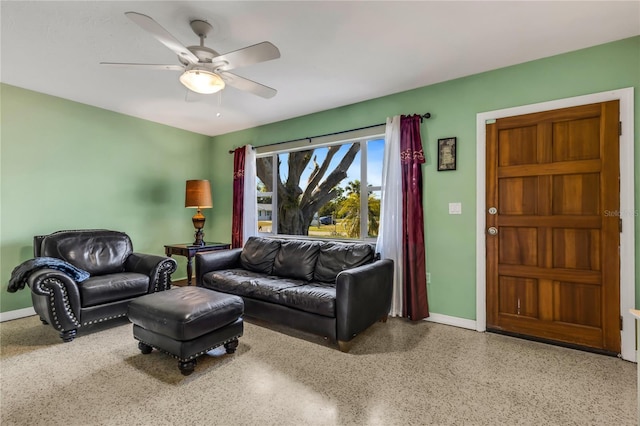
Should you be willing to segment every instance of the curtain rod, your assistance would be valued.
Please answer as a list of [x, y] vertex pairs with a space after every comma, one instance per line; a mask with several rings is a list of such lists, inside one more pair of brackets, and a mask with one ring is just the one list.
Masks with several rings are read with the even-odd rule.
[[[273, 143], [272, 144], [262, 145], [259, 147], [265, 147], [278, 145], [298, 141], [305, 140], [309, 140], [310, 143], [312, 139], [328, 136], [332, 136], [349, 132], [362, 130], [375, 127], [387, 124], [385, 123], [380, 123], [376, 124], [358, 128], [319, 135], [308, 137], [298, 138], [291, 140]], [[425, 119], [429, 119], [432, 115], [428, 112], [419, 116], [421, 123]], [[228, 150], [229, 154], [232, 154], [236, 151], [232, 150]]]

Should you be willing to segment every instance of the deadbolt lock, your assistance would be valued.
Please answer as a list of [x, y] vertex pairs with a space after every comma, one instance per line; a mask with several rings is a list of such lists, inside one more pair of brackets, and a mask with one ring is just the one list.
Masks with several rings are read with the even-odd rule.
[[497, 214], [497, 209], [495, 207], [491, 207], [488, 209], [488, 213], [491, 215], [493, 215]]

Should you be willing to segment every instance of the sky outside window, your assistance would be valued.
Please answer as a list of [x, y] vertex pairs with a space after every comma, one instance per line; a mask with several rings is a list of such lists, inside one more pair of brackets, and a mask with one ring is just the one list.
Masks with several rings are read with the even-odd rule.
[[[368, 141], [367, 155], [368, 181], [369, 185], [376, 186], [381, 186], [382, 169], [384, 149], [384, 139], [374, 139]], [[360, 180], [360, 168], [361, 154], [358, 152], [347, 172], [347, 177], [340, 182], [339, 186], [344, 188], [350, 182]], [[342, 145], [331, 161], [324, 177], [325, 178], [336, 168], [353, 143], [347, 143]], [[279, 154], [280, 164], [280, 175], [283, 182], [288, 178], [288, 153]], [[309, 177], [314, 169], [314, 163], [312, 159], [307, 166], [301, 176], [300, 182], [301, 190], [305, 190]], [[321, 165], [326, 157], [328, 151], [328, 147], [319, 147], [314, 150], [313, 155], [316, 159], [317, 165]]]

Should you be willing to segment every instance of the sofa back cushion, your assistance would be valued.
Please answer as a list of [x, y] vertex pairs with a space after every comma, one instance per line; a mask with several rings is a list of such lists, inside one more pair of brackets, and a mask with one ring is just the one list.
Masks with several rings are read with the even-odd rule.
[[40, 256], [58, 258], [88, 272], [93, 276], [123, 272], [125, 261], [133, 251], [131, 240], [125, 233], [106, 230], [79, 230], [75, 231], [59, 231], [46, 236], [41, 241]]
[[245, 269], [256, 272], [268, 274], [271, 274], [273, 270], [274, 261], [279, 250], [281, 244], [279, 240], [256, 237], [250, 237], [245, 244], [242, 250], [240, 258], [241, 266]]
[[341, 271], [363, 265], [373, 261], [375, 253], [372, 245], [364, 243], [350, 243], [328, 242], [321, 246], [316, 265], [314, 275], [314, 280], [322, 282], [335, 282], [337, 276]]
[[320, 249], [321, 243], [316, 241], [296, 240], [283, 240], [274, 263], [273, 275], [309, 281], [313, 280], [316, 263]]

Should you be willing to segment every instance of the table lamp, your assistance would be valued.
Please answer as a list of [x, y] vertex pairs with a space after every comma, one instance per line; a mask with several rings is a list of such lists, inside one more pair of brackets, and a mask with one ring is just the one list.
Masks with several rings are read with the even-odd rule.
[[197, 208], [196, 214], [191, 218], [196, 231], [194, 235], [195, 239], [193, 245], [200, 246], [205, 244], [203, 239], [204, 235], [203, 229], [206, 217], [201, 212], [201, 208], [212, 208], [212, 201], [210, 183], [208, 180], [186, 180], [185, 205], [186, 208]]

